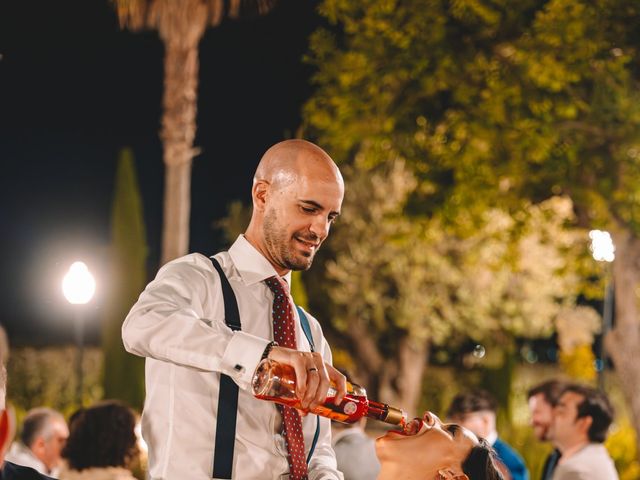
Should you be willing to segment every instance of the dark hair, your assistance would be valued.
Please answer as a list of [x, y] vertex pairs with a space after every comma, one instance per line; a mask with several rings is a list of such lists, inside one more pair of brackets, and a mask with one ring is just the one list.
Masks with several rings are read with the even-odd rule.
[[572, 384], [565, 387], [563, 394], [567, 392], [572, 392], [582, 396], [583, 400], [577, 407], [577, 418], [591, 417], [592, 421], [591, 425], [588, 431], [588, 437], [591, 442], [603, 443], [606, 439], [609, 427], [613, 420], [614, 414], [614, 410], [607, 396], [602, 392], [586, 385]]
[[456, 395], [452, 401], [447, 412], [447, 418], [453, 418], [463, 416], [466, 414], [483, 411], [490, 411], [495, 413], [497, 409], [497, 404], [494, 398], [485, 390], [475, 390], [473, 391]]
[[505, 480], [497, 465], [495, 453], [493, 449], [486, 440], [480, 438], [480, 443], [472, 447], [471, 451], [462, 464], [462, 471], [468, 476], [469, 480]]
[[27, 447], [31, 447], [38, 437], [42, 436], [46, 440], [48, 440], [53, 432], [51, 424], [54, 419], [64, 422], [64, 419], [61, 414], [52, 409], [43, 407], [33, 409], [28, 412], [23, 422], [20, 438], [21, 442]]
[[556, 379], [544, 382], [533, 387], [528, 391], [527, 398], [530, 398], [539, 394], [542, 394], [546, 402], [555, 407], [560, 397], [567, 385], [567, 383]]
[[88, 408], [79, 410], [73, 414], [69, 421], [70, 433], [67, 443], [62, 452], [62, 456], [68, 460], [70, 468], [76, 470], [81, 470], [92, 467], [100, 467], [115, 466], [120, 467], [127, 466], [130, 461], [137, 453], [137, 439], [134, 431], [136, 420], [134, 412], [127, 406], [117, 401], [110, 400], [98, 403]]

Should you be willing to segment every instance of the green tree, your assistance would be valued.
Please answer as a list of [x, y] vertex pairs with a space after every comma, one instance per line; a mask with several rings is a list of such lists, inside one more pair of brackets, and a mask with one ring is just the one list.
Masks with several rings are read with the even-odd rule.
[[122, 344], [121, 329], [124, 318], [147, 282], [146, 261], [148, 252], [143, 215], [143, 208], [136, 175], [134, 158], [131, 149], [123, 149], [119, 154], [115, 183], [115, 189], [111, 217], [111, 232], [110, 267], [107, 298], [104, 314], [102, 336], [104, 356], [104, 394], [106, 398], [118, 398], [141, 410], [144, 400], [144, 359], [137, 357], [126, 352]]
[[198, 45], [208, 26], [218, 26], [225, 16], [236, 18], [244, 14], [265, 13], [273, 6], [273, 0], [232, 0], [228, 2], [221, 0], [113, 0], [121, 26], [137, 31], [146, 29], [157, 30], [165, 48], [163, 107], [160, 136], [163, 144], [163, 156], [165, 167], [165, 188], [161, 264], [188, 253], [189, 234], [191, 170], [193, 158], [200, 152], [193, 145], [196, 132], [197, 94], [199, 66]]
[[312, 37], [310, 60], [318, 66], [316, 93], [305, 109], [308, 126], [341, 162], [350, 162], [368, 142], [398, 151], [414, 169], [419, 180], [414, 195], [426, 212], [436, 214], [451, 226], [461, 218], [472, 217], [471, 226], [479, 226], [487, 209], [499, 206], [513, 212], [558, 194], [571, 198], [578, 226], [606, 228], [612, 233], [618, 254], [612, 270], [616, 289], [616, 326], [605, 340], [633, 415], [636, 430], [640, 427], [640, 397], [636, 394], [640, 373], [636, 360], [640, 352], [640, 320], [637, 290], [640, 285], [640, 147], [639, 143], [640, 121], [638, 33], [640, 25], [640, 4], [632, 0], [456, 0], [409, 0], [324, 0], [320, 11], [336, 26], [334, 34], [322, 29]]
[[[581, 282], [568, 266], [579, 258], [581, 238], [564, 230], [564, 223], [572, 216], [569, 199], [556, 198], [537, 206], [530, 206], [520, 228], [521, 233], [516, 241], [510, 238], [516, 221], [506, 213], [495, 209], [486, 211], [482, 228], [465, 237], [445, 225], [440, 218], [411, 215], [409, 200], [418, 183], [403, 160], [390, 154], [388, 161], [369, 168], [360, 162], [377, 154], [368, 152], [357, 158], [354, 165], [344, 167], [347, 192], [342, 214], [327, 244], [333, 258], [326, 260], [324, 269], [313, 269], [305, 275], [320, 276], [313, 284], [311, 298], [313, 312], [322, 311], [320, 318], [329, 319], [335, 332], [334, 340], [352, 355], [360, 377], [373, 394], [415, 412], [431, 347], [446, 344], [453, 347], [470, 338], [487, 346], [485, 363], [500, 365], [509, 359], [502, 354], [511, 347], [513, 335], [536, 337], [550, 334], [555, 316], [564, 308], [571, 308]], [[329, 301], [321, 304], [316, 300], [327, 297]]]

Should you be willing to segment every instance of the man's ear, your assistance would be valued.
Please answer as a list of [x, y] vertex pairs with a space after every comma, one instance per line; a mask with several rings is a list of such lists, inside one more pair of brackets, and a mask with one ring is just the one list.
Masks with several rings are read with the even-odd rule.
[[270, 185], [267, 181], [263, 180], [258, 180], [253, 183], [252, 189], [252, 197], [254, 209], [261, 211], [265, 210], [266, 199], [267, 195]]
[[461, 471], [452, 469], [451, 467], [446, 469], [442, 469], [438, 471], [438, 480], [469, 480], [466, 474]]
[[577, 426], [579, 427], [580, 431], [586, 435], [588, 435], [588, 432], [593, 422], [593, 418], [590, 416], [585, 416], [577, 419], [576, 422]]

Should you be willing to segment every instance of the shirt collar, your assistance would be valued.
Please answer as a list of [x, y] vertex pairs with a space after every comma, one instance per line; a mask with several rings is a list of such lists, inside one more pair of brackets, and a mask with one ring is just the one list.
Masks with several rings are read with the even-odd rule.
[[498, 439], [498, 436], [497, 431], [494, 431], [487, 435], [486, 440], [492, 447]]
[[[230, 256], [244, 283], [249, 286], [261, 282], [270, 277], [279, 275], [268, 260], [241, 234], [230, 248], [229, 251]], [[291, 270], [286, 275], [282, 276], [289, 286], [291, 285]]]

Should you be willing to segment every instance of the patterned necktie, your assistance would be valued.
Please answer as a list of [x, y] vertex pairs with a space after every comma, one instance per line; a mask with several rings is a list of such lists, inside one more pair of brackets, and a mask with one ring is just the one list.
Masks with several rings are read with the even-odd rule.
[[[265, 280], [266, 285], [270, 288], [274, 295], [272, 312], [273, 320], [274, 340], [281, 346], [296, 349], [296, 338], [294, 317], [292, 303], [289, 298], [288, 285], [276, 275]], [[296, 409], [278, 404], [277, 406], [283, 418], [283, 433], [288, 453], [288, 461], [290, 469], [290, 480], [307, 480], [307, 468], [301, 418]]]

